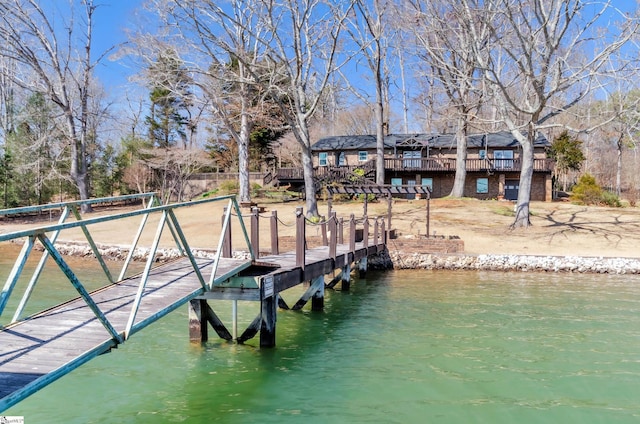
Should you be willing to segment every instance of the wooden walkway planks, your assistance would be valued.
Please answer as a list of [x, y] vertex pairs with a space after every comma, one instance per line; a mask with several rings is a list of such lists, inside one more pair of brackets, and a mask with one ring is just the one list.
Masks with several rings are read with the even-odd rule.
[[[47, 384], [76, 368], [90, 359], [109, 350], [117, 344], [82, 299], [79, 298], [38, 314], [27, 320], [8, 327], [0, 331], [0, 412]], [[152, 270], [145, 289], [132, 332], [138, 331], [153, 322], [202, 293], [203, 289], [187, 258], [158, 266]], [[124, 332], [141, 277], [137, 276], [92, 292], [92, 297], [116, 330], [120, 333]], [[216, 275], [222, 275], [245, 266], [246, 260], [221, 258]], [[196, 261], [205, 279], [210, 275], [213, 261], [200, 259]]]

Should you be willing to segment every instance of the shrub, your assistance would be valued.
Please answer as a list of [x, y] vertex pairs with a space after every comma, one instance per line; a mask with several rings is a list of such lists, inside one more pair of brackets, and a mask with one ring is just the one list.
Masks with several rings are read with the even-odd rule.
[[617, 195], [611, 192], [603, 190], [596, 182], [595, 178], [589, 174], [585, 174], [580, 179], [576, 185], [573, 188], [571, 196], [571, 200], [579, 204], [590, 205], [606, 205], [614, 207], [621, 207], [622, 203]]
[[239, 190], [239, 182], [236, 180], [227, 180], [222, 182], [221, 182], [218, 187], [220, 191], [226, 194], [237, 194]]
[[601, 199], [602, 203], [608, 206], [613, 207], [622, 207], [622, 204], [620, 199], [616, 194], [609, 191], [603, 191], [601, 197]]
[[[367, 202], [373, 202], [377, 200], [376, 196], [373, 194], [366, 194], [367, 198]], [[358, 200], [364, 202], [365, 196], [365, 194], [358, 194], [357, 197]]]
[[219, 190], [220, 189], [213, 189], [215, 190], [211, 190], [204, 193], [202, 195], [203, 198], [207, 198], [211, 196], [214, 197], [216, 196]]
[[571, 200], [577, 203], [586, 205], [597, 204], [600, 202], [603, 190], [596, 182], [594, 177], [589, 174], [584, 174], [573, 188], [571, 196]]
[[257, 183], [252, 183], [250, 187], [250, 191], [251, 197], [258, 197], [259, 193], [262, 188], [263, 187], [259, 184]]

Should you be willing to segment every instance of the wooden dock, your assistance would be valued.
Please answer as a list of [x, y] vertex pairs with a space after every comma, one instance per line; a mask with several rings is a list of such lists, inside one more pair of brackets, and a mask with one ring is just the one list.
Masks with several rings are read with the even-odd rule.
[[[11, 325], [0, 331], [0, 411], [64, 375], [91, 359], [110, 350], [119, 344], [104, 327], [84, 300], [78, 298]], [[142, 300], [131, 334], [138, 331], [203, 293], [203, 289], [188, 260], [181, 259], [153, 269], [144, 289]], [[92, 298], [119, 334], [123, 335], [140, 282], [140, 277], [133, 277], [91, 293]], [[224, 258], [217, 268], [221, 273], [234, 272], [247, 267], [247, 261]], [[204, 274], [211, 268], [212, 260], [198, 260], [198, 264]]]
[[[322, 309], [325, 287], [335, 285], [337, 280], [325, 283], [325, 275], [341, 270], [338, 279], [343, 281], [343, 290], [348, 289], [352, 263], [358, 263], [362, 270], [366, 269], [367, 258], [386, 249], [386, 231], [375, 222], [374, 232], [370, 234], [366, 218], [357, 242], [355, 219], [351, 216], [346, 244], [343, 237], [343, 222], [336, 219], [335, 214], [326, 223], [322, 223], [323, 244], [308, 250], [305, 235], [306, 222], [301, 212], [297, 214], [297, 239], [295, 252], [278, 252], [277, 225], [271, 225], [272, 237], [271, 253], [260, 256], [258, 242], [258, 209], [252, 215], [251, 238], [245, 233], [249, 258], [232, 258], [230, 247], [230, 208], [224, 217], [223, 233], [214, 259], [194, 258], [172, 210], [186, 205], [149, 207], [141, 215], [159, 212], [170, 222], [174, 237], [185, 253], [180, 259], [158, 265], [154, 264], [155, 240], [144, 271], [87, 294], [71, 270], [66, 270], [64, 260], [46, 235], [68, 227], [79, 226], [88, 227], [92, 220], [72, 224], [63, 223], [18, 234], [29, 239], [14, 268], [20, 270], [30, 251], [29, 247], [37, 238], [80, 293], [79, 297], [30, 317], [14, 320], [0, 331], [0, 413], [15, 404], [95, 357], [109, 351], [132, 335], [181, 306], [188, 303], [190, 314], [190, 338], [197, 342], [207, 340], [209, 323], [221, 337], [242, 343], [260, 333], [260, 347], [271, 347], [275, 345], [277, 307], [287, 307], [278, 293], [303, 283], [309, 283], [308, 289], [292, 308], [300, 309], [311, 299], [313, 309]], [[208, 302], [217, 300], [258, 300], [261, 306], [258, 316], [241, 335], [232, 334], [217, 316]], [[13, 290], [17, 276], [12, 272], [0, 296], [0, 314]], [[118, 217], [107, 217], [93, 220], [99, 222], [114, 220]], [[236, 200], [230, 200], [241, 219]], [[10, 236], [0, 234], [0, 242]]]

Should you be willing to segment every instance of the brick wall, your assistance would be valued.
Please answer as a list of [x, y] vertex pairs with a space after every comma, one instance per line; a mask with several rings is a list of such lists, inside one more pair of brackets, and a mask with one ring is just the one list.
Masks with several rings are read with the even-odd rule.
[[424, 237], [406, 238], [400, 238], [388, 240], [387, 246], [389, 251], [401, 251], [404, 253], [460, 253], [464, 252], [464, 242], [459, 237], [455, 236], [443, 237], [445, 236], [430, 237], [428, 238]]

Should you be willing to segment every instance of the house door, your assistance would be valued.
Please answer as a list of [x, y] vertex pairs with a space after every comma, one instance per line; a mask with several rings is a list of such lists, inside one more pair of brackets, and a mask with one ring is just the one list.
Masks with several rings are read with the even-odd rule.
[[[416, 198], [416, 194], [414, 193], [407, 193], [407, 199], [412, 200]], [[411, 186], [412, 187], [416, 185], [416, 181], [414, 180], [408, 180], [407, 182], [410, 190]]]
[[517, 200], [518, 196], [519, 186], [519, 180], [505, 180], [505, 190], [504, 196], [505, 194], [505, 199], [510, 200]]

